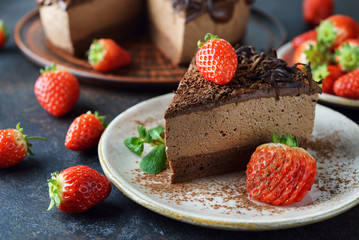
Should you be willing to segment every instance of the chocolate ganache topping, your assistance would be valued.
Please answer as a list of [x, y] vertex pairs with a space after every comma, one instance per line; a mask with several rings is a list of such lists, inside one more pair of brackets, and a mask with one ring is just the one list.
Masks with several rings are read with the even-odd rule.
[[238, 1], [245, 1], [246, 4], [252, 4], [253, 0], [171, 0], [174, 8], [177, 12], [184, 12], [186, 15], [186, 21], [188, 22], [199, 16], [204, 13], [208, 12], [214, 21], [219, 22], [225, 22], [229, 21], [232, 17], [234, 8], [234, 4]]
[[269, 54], [262, 53], [257, 53], [253, 47], [249, 46], [243, 46], [235, 50], [238, 58], [238, 66], [234, 77], [228, 84], [222, 85], [215, 84], [205, 79], [197, 69], [195, 64], [195, 60], [193, 60], [187, 72], [180, 83], [170, 106], [165, 113], [165, 117], [168, 118], [181, 114], [197, 111], [229, 103], [244, 101], [251, 99], [266, 97], [274, 97], [278, 100], [280, 96], [298, 96], [301, 94], [312, 94], [321, 93], [321, 89], [318, 85], [312, 78], [310, 64], [306, 65], [306, 72], [297, 68], [297, 64], [290, 66], [283, 60], [276, 57], [275, 51]]

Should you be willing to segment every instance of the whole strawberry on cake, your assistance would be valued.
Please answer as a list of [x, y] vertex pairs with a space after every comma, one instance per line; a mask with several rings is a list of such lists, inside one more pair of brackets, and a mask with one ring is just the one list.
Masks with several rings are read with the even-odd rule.
[[312, 77], [310, 64], [305, 65], [305, 70], [298, 69], [297, 64], [290, 66], [283, 60], [277, 58], [274, 50], [271, 54], [259, 53], [251, 46], [243, 46], [235, 49], [226, 41], [208, 33], [204, 43], [199, 42], [199, 49], [187, 72], [179, 84], [174, 96], [164, 115], [165, 121], [165, 137], [167, 158], [172, 172], [171, 179], [172, 183], [187, 181], [202, 177], [231, 172], [244, 169], [256, 147], [271, 140], [274, 132], [282, 135], [286, 133], [296, 136], [303, 147], [310, 140], [313, 127], [316, 103], [321, 89]]

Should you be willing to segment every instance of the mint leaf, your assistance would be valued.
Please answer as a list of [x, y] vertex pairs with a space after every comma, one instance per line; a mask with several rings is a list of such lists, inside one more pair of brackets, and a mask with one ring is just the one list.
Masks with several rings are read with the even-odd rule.
[[152, 142], [152, 138], [150, 134], [149, 133], [146, 128], [141, 125], [138, 125], [137, 128], [139, 135], [142, 139], [144, 139], [145, 142], [150, 143]]
[[161, 135], [163, 133], [164, 129], [165, 128], [164, 127], [160, 126], [160, 125], [156, 127], [151, 129], [148, 131], [151, 136], [153, 140], [157, 140], [161, 142], [163, 145], [164, 143], [164, 141]]
[[141, 156], [144, 149], [144, 141], [141, 139], [137, 137], [128, 137], [124, 142], [125, 146], [130, 150], [139, 156]]
[[167, 159], [164, 145], [160, 145], [160, 146], [157, 145], [144, 157], [140, 163], [140, 169], [148, 174], [155, 174], [161, 172], [165, 166], [166, 161]]

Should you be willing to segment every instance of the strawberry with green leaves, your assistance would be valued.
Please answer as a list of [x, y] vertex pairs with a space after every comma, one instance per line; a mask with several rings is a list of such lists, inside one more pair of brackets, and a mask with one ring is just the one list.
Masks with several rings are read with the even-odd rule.
[[106, 199], [111, 192], [111, 185], [109, 181], [106, 177], [90, 167], [79, 165], [65, 169], [59, 173], [57, 172], [51, 174], [51, 179], [48, 180], [49, 192], [51, 200], [48, 210], [51, 210], [56, 204], [59, 209], [65, 212], [72, 213], [79, 213], [84, 212]]
[[197, 68], [201, 73], [204, 78], [214, 83], [221, 85], [225, 84], [231, 81], [236, 71], [238, 63], [238, 59], [235, 51], [231, 44], [225, 40], [213, 35], [214, 34], [207, 33], [205, 37], [205, 43], [198, 41], [198, 45], [199, 49], [196, 54], [196, 64]]
[[356, 21], [350, 17], [345, 15], [337, 14], [338, 15], [333, 15], [322, 21], [317, 29], [318, 34], [317, 39], [331, 49], [334, 49], [340, 45], [344, 41], [351, 38], [357, 38], [359, 33], [358, 32], [358, 27]]
[[345, 74], [336, 80], [333, 86], [333, 90], [336, 95], [342, 97], [353, 99], [359, 99], [359, 69], [356, 69], [351, 72]]
[[278, 141], [276, 132], [273, 136], [273, 143], [261, 144], [252, 155], [246, 170], [246, 183], [249, 196], [253, 199], [258, 200], [271, 205], [288, 205], [292, 203], [301, 201], [305, 195], [311, 188], [314, 182], [317, 171], [315, 159], [303, 148], [298, 147], [297, 137], [291, 138], [288, 133]]
[[39, 137], [29, 137], [23, 133], [23, 129], [19, 127], [21, 126], [19, 122], [14, 130], [13, 128], [0, 130], [0, 168], [7, 168], [15, 165], [22, 161], [27, 155], [34, 155], [30, 148], [33, 145], [27, 141], [34, 139], [46, 140], [45, 138]]
[[303, 42], [295, 49], [292, 61], [293, 64], [297, 63], [301, 63], [306, 64], [310, 62], [313, 69], [323, 64], [327, 64], [332, 61], [332, 57], [328, 48], [325, 47], [322, 43], [315, 40], [308, 40]]
[[80, 94], [80, 86], [78, 81], [76, 77], [70, 73], [66, 71], [62, 70], [58, 70], [55, 64], [53, 64], [52, 67], [47, 67], [43, 70], [40, 71], [41, 73], [40, 77], [36, 80], [34, 88], [35, 95], [38, 101], [43, 108], [49, 113], [54, 116], [59, 117], [64, 115], [70, 111], [78, 101]]
[[113, 40], [111, 39], [99, 39], [93, 41], [89, 49], [88, 54], [88, 61], [93, 68], [98, 71], [105, 72], [112, 71], [120, 67], [126, 66], [131, 63], [131, 57], [128, 51], [124, 49]]
[[107, 125], [104, 121], [106, 117], [104, 116], [99, 116], [97, 111], [93, 112], [89, 111], [86, 113], [81, 115], [75, 119], [71, 124], [67, 132], [65, 142], [65, 146], [69, 149], [75, 151], [83, 151], [87, 150], [91, 148], [97, 144], [103, 132]]
[[359, 39], [346, 39], [340, 46], [335, 49], [335, 60], [341, 69], [342, 70], [348, 72], [352, 71], [358, 68], [359, 68]]
[[7, 27], [4, 23], [4, 21], [0, 19], [0, 49], [4, 46], [8, 38]]

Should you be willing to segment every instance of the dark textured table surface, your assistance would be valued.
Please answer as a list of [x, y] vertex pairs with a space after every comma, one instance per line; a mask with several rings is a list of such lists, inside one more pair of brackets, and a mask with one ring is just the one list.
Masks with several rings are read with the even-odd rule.
[[[99, 163], [96, 149], [83, 153], [73, 152], [66, 149], [63, 143], [69, 125], [75, 117], [88, 110], [99, 110], [101, 114], [107, 115], [107, 122], [109, 122], [126, 109], [142, 101], [166, 92], [153, 92], [104, 87], [81, 83], [81, 95], [79, 101], [71, 113], [61, 118], [55, 118], [46, 113], [37, 102], [33, 92], [33, 85], [39, 74], [39, 68], [24, 57], [12, 38], [0, 52], [0, 129], [11, 128], [20, 122], [26, 134], [46, 137], [48, 142], [34, 141], [33, 150], [37, 156], [28, 157], [15, 167], [0, 171], [0, 239], [70, 239], [235, 239], [359, 239], [359, 205], [340, 215], [318, 223], [290, 229], [261, 232], [226, 231], [199, 227], [173, 220], [153, 212], [135, 203], [114, 187], [109, 197], [102, 203], [83, 214], [71, 215], [58, 210], [46, 211], [49, 202], [46, 181], [52, 172], [80, 164], [87, 165], [103, 173]], [[303, 21], [301, 15], [301, 1], [273, 0], [257, 0], [254, 5], [275, 17], [285, 26], [289, 39], [310, 28]], [[12, 35], [17, 21], [25, 14], [36, 7], [34, 0], [0, 0], [0, 18], [5, 20]], [[359, 2], [355, 0], [336, 1], [336, 13], [348, 14], [359, 21]], [[330, 106], [359, 123], [359, 110]]]

